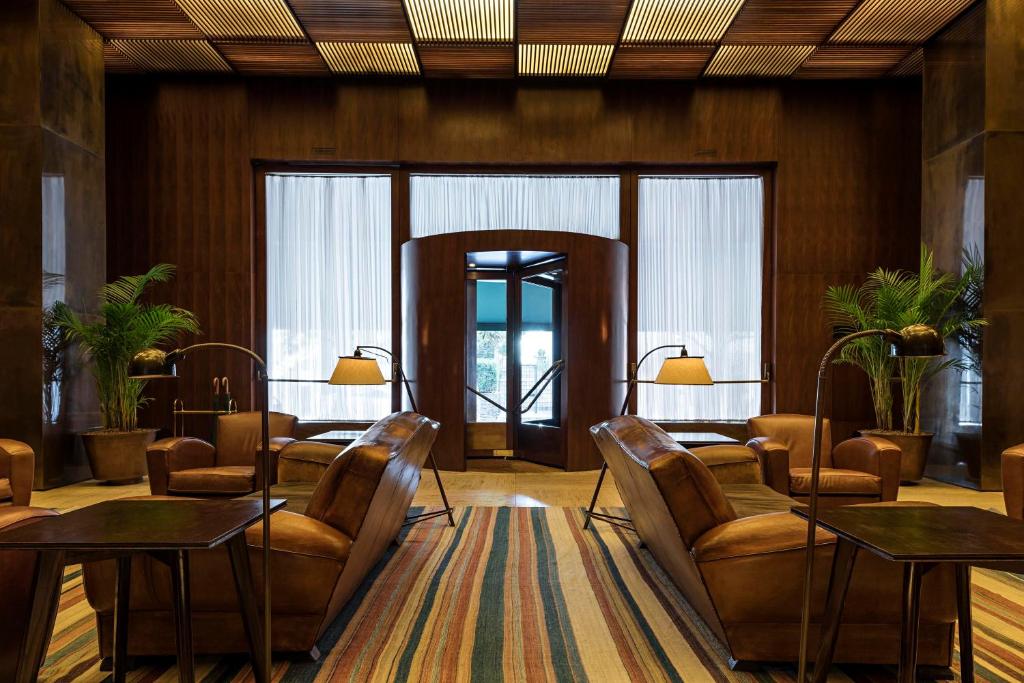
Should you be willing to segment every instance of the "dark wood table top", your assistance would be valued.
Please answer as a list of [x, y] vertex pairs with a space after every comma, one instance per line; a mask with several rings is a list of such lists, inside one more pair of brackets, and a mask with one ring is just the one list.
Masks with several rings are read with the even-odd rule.
[[[974, 507], [920, 506], [848, 506], [819, 511], [818, 525], [886, 559], [897, 561], [940, 562], [990, 562], [1024, 560], [1024, 522], [990, 511]], [[807, 506], [794, 506], [793, 513], [807, 517]]]
[[706, 445], [726, 445], [739, 444], [739, 440], [714, 432], [684, 432], [675, 431], [668, 432], [669, 436], [679, 443], [683, 444]]
[[[317, 485], [313, 482], [283, 482], [271, 486], [271, 495], [275, 498], [283, 499], [287, 501], [288, 512], [303, 514]], [[262, 492], [251, 493], [245, 498], [256, 498], [261, 496]]]
[[332, 430], [309, 437], [307, 440], [324, 442], [341, 445], [346, 445], [350, 444], [363, 435], [364, 430]]
[[[258, 521], [262, 514], [262, 500], [246, 499], [184, 499], [178, 500], [125, 499], [107, 501], [81, 508], [56, 516], [43, 518], [31, 524], [0, 532], [0, 548], [85, 551], [94, 550], [142, 550], [205, 549], [214, 547]], [[271, 511], [285, 507], [286, 500], [271, 498]]]

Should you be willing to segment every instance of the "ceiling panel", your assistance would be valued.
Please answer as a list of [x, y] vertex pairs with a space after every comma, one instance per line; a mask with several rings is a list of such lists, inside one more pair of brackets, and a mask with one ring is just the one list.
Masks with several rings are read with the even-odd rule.
[[814, 50], [815, 45], [722, 45], [716, 52], [705, 72], [706, 76], [717, 76], [782, 77], [791, 75]]
[[744, 0], [633, 0], [623, 35], [622, 44], [708, 44], [718, 42], [742, 5]]
[[400, 0], [290, 0], [290, 4], [297, 18], [314, 41], [334, 42], [408, 43], [412, 38]]
[[591, 44], [616, 43], [622, 31], [630, 0], [519, 0], [517, 4], [517, 36], [520, 43], [546, 43], [565, 44], [580, 43]]
[[63, 0], [66, 6], [106, 38], [128, 38], [203, 39], [204, 35], [173, 0]]
[[854, 12], [843, 22], [830, 39], [834, 43], [887, 44], [911, 44], [924, 42], [976, 0], [864, 0]]
[[353, 74], [372, 74], [415, 75], [419, 73], [414, 46], [410, 43], [379, 43], [359, 42], [355, 43], [321, 42], [316, 45], [330, 68], [334, 73]]
[[602, 76], [606, 74], [614, 49], [614, 45], [605, 44], [601, 45], [533, 44], [519, 44], [518, 71], [520, 75], [533, 76]]
[[327, 75], [329, 71], [322, 57], [312, 44], [305, 43], [217, 43], [217, 48], [238, 72], [245, 75]]
[[696, 46], [621, 46], [616, 51], [609, 75], [614, 78], [662, 78], [691, 79], [698, 78], [715, 50], [713, 46], [706, 47]]
[[819, 44], [825, 41], [861, 0], [747, 0], [740, 10], [723, 38], [723, 43], [742, 44]]
[[218, 52], [207, 40], [138, 40], [116, 39], [109, 42], [111, 46], [124, 55], [132, 62], [147, 71], [166, 72], [229, 72], [231, 69]]
[[515, 48], [511, 45], [440, 46], [436, 45], [423, 45], [418, 48], [420, 58], [425, 76], [432, 77], [499, 78], [509, 78], [515, 75]]
[[889, 75], [900, 77], [921, 75], [923, 71], [924, 57], [924, 52], [923, 48], [917, 48], [911, 52], [908, 56], [893, 69]]
[[175, 0], [192, 20], [208, 37], [218, 40], [233, 40], [279, 38], [304, 39], [304, 33], [289, 9], [286, 0]]
[[437, 43], [511, 43], [514, 35], [514, 0], [404, 0], [416, 42]]
[[143, 70], [133, 62], [123, 53], [119, 49], [109, 42], [104, 42], [103, 49], [104, 62], [106, 71], [112, 73], [138, 73]]
[[881, 78], [897, 66], [910, 52], [911, 48], [905, 46], [887, 47], [858, 47], [827, 45], [818, 48], [802, 65], [795, 75], [802, 78]]

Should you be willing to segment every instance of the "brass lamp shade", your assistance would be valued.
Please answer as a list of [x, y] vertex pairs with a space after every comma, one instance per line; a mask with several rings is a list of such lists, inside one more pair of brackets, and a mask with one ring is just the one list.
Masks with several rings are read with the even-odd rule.
[[655, 384], [672, 385], [712, 385], [713, 382], [702, 356], [684, 356], [665, 358], [658, 374], [654, 381]]
[[371, 357], [355, 356], [341, 356], [328, 382], [332, 385], [381, 385], [387, 383], [380, 370], [377, 360]]
[[138, 380], [169, 379], [176, 378], [176, 356], [173, 352], [168, 353], [156, 348], [148, 348], [141, 351], [134, 356], [129, 366], [129, 374], [130, 378]]
[[936, 357], [945, 355], [944, 340], [936, 328], [927, 325], [915, 324], [903, 328], [899, 331], [898, 336], [892, 339], [890, 354], [894, 357], [914, 357], [921, 358]]

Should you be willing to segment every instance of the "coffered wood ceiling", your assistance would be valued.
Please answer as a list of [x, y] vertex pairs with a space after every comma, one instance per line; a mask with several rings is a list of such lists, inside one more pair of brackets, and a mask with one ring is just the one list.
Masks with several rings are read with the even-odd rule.
[[105, 38], [106, 69], [111, 72], [233, 72], [244, 75], [354, 75], [359, 76], [525, 78], [547, 77], [692, 79], [699, 78], [877, 78], [920, 74], [920, 46], [976, 0], [61, 0]]

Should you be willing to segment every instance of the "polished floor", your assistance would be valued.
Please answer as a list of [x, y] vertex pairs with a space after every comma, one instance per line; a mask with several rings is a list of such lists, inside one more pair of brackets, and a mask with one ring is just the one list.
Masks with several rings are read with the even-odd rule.
[[[582, 507], [588, 505], [598, 476], [597, 471], [567, 472], [523, 461], [491, 458], [471, 460], [466, 472], [441, 472], [450, 503], [455, 507], [476, 506], [543, 507]], [[92, 504], [109, 499], [150, 494], [147, 482], [121, 486], [102, 485], [92, 480], [64, 487], [33, 493], [32, 505], [66, 510]], [[899, 500], [925, 501], [943, 505], [963, 505], [1004, 511], [1001, 492], [980, 492], [927, 479], [916, 485], [901, 486]], [[437, 487], [430, 472], [425, 470], [414, 505], [434, 506], [441, 502]], [[610, 475], [606, 479], [598, 503], [602, 507], [620, 506], [621, 502]]]

